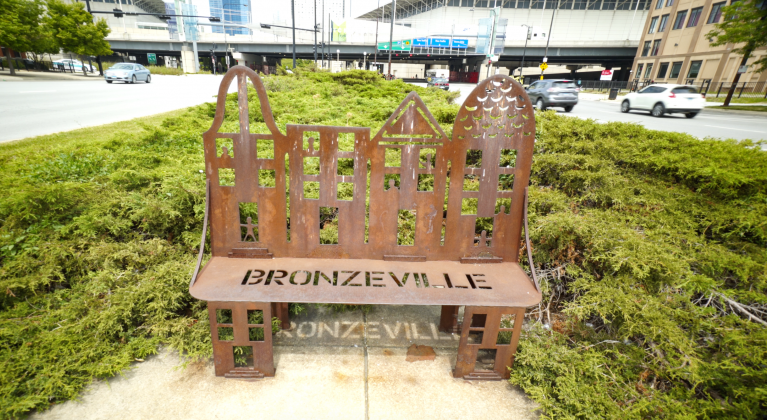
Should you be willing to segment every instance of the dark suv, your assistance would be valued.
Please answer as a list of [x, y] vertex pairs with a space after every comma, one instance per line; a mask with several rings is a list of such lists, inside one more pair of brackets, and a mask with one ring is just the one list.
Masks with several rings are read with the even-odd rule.
[[576, 85], [572, 80], [556, 79], [549, 80], [540, 80], [533, 83], [526, 89], [530, 99], [536, 106], [539, 110], [544, 110], [550, 107], [560, 107], [564, 108], [565, 112], [570, 112], [578, 102], [578, 89]]

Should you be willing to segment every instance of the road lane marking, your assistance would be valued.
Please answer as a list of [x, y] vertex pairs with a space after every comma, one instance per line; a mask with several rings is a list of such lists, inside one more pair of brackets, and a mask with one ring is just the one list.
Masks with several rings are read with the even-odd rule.
[[710, 125], [706, 125], [706, 127], [720, 128], [725, 129], [740, 131], [743, 131], [757, 133], [764, 133], [763, 131], [759, 131], [747, 130], [739, 129], [730, 127], [714, 126]]
[[57, 91], [20, 91], [19, 93], [50, 93], [54, 93]]

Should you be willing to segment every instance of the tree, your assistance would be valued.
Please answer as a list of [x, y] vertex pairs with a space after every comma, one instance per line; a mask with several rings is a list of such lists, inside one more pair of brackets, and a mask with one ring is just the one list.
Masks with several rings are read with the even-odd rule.
[[[86, 11], [82, 3], [76, 2], [69, 5], [58, 0], [48, 0], [48, 16], [45, 21], [50, 27], [59, 47], [65, 50], [73, 52], [79, 55], [107, 55], [112, 53], [108, 42], [104, 38], [111, 32], [105, 20], [100, 18], [94, 23], [92, 14]], [[85, 65], [82, 70], [85, 74]]]
[[[741, 0], [722, 8], [723, 21], [715, 25], [715, 29], [706, 34], [712, 46], [719, 46], [727, 44], [741, 45], [731, 51], [743, 56], [740, 66], [746, 65], [754, 50], [767, 45], [767, 0]], [[737, 73], [723, 105], [728, 106], [740, 77], [740, 73]], [[759, 66], [757, 71], [763, 71], [767, 69], [767, 55], [751, 64]]]
[[43, 0], [0, 0], [0, 45], [6, 47], [5, 57], [8, 61], [11, 76], [16, 74], [10, 54], [10, 49], [18, 51], [26, 51], [33, 50], [41, 45], [44, 41], [46, 32], [42, 23], [44, 13]]

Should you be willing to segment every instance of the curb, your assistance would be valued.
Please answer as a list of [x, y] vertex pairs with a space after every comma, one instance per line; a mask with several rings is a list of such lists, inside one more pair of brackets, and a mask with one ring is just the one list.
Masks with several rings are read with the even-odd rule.
[[707, 112], [712, 112], [722, 114], [734, 114], [749, 115], [767, 117], [767, 112], [761, 111], [734, 110], [719, 109], [710, 107], [707, 107], [703, 110]]

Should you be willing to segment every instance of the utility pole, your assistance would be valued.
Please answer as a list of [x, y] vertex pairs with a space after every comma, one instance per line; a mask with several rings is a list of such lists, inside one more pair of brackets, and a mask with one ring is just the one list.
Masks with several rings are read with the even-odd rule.
[[[379, 23], [377, 18], [376, 24], [376, 28], [375, 45], [376, 43], [374, 54], [374, 63], [377, 67], [377, 61], [378, 41], [378, 29]], [[378, 6], [380, 9], [380, 0], [378, 0]], [[383, 18], [383, 8], [382, 10], [382, 20]], [[376, 71], [377, 73], [377, 69], [376, 67]]]
[[[548, 62], [547, 61], [547, 54], [549, 46], [549, 44], [551, 36], [551, 31], [553, 27], [553, 23], [554, 17], [559, 6], [559, 0], [557, 0], [557, 3], [555, 8], [552, 13], [552, 17], [551, 19], [549, 33], [548, 31], [547, 43], [544, 55], [544, 63]], [[540, 80], [543, 80], [543, 77], [544, 69], [541, 69], [541, 73]]]
[[314, 60], [315, 66], [316, 68], [317, 56], [317, 32], [316, 11], [316, 0], [314, 0]]
[[329, 12], [328, 17], [328, 24], [329, 28], [328, 37], [328, 49], [327, 53], [328, 63], [328, 68], [330, 71], [331, 67], [332, 53], [330, 49], [331, 42], [332, 40], [332, 24], [330, 18], [331, 14]]
[[[101, 56], [96, 56], [96, 60], [98, 65], [99, 71], [100, 76], [103, 76], [103, 71], [101, 59]], [[89, 0], [86, 0], [87, 12], [90, 13], [91, 13], [90, 2]]]
[[292, 51], [293, 65], [293, 69], [297, 68], [296, 67], [296, 55], [295, 32], [295, 15], [294, 0], [291, 0], [291, 4], [292, 24]]
[[[500, 10], [496, 8], [493, 8], [493, 16], [492, 25], [490, 33], [489, 48], [487, 55], [490, 56], [490, 55], [494, 56], [495, 45], [496, 37], [496, 22], [498, 21], [500, 14]], [[490, 78], [490, 72], [492, 65], [492, 61], [490, 58], [488, 61], [488, 66], [486, 74], [486, 78]]]
[[322, 48], [321, 59], [321, 67], [324, 68], [325, 66], [325, 52], [324, 31], [324, 0], [322, 0], [322, 12], [321, 16], [323, 21], [321, 25], [322, 29], [322, 33], [321, 37], [322, 39], [321, 44]]
[[388, 79], [391, 79], [391, 69], [392, 59], [393, 37], [393, 32], [394, 22], [396, 10], [396, 0], [393, 0], [390, 11], [390, 42], [389, 46], [388, 65]]
[[523, 55], [521, 64], [520, 69], [520, 78], [523, 80], [520, 83], [524, 84], [524, 80], [523, 73], [522, 75], [524, 65], [526, 50], [527, 43], [530, 38], [531, 34], [531, 27], [527, 25], [524, 24], [521, 26], [525, 26], [527, 30], [525, 44], [523, 51]]

